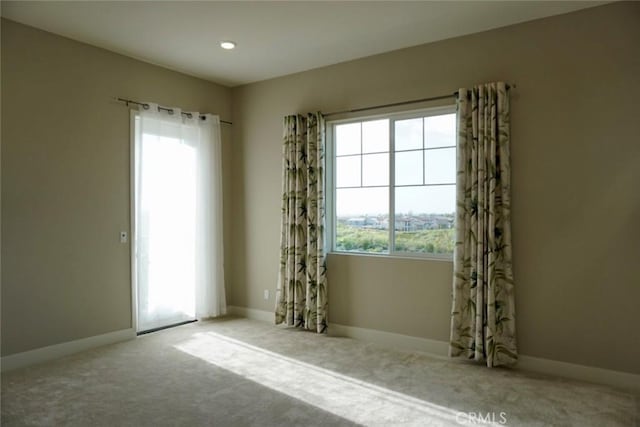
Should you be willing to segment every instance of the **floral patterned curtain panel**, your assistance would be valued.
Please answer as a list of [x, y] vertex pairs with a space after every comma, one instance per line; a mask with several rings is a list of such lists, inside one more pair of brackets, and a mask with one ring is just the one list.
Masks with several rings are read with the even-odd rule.
[[458, 100], [457, 200], [456, 237], [454, 265], [452, 320], [449, 353], [451, 357], [461, 357], [483, 361], [490, 367], [516, 363], [517, 357], [515, 319], [514, 286], [512, 269], [510, 177], [510, 116], [508, 91], [504, 82], [479, 85], [470, 90], [460, 88]]
[[282, 210], [280, 256], [280, 267], [276, 297], [276, 324], [282, 323], [323, 333], [327, 331], [327, 304], [326, 271], [324, 243], [324, 120], [320, 112], [306, 116], [294, 115], [285, 117], [284, 122], [283, 166], [282, 177]]

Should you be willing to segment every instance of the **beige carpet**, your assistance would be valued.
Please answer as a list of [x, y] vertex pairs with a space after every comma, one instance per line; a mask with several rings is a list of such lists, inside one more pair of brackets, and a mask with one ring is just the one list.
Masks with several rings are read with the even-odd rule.
[[590, 426], [605, 427], [638, 425], [638, 396], [606, 387], [501, 369], [488, 369], [481, 366], [429, 357], [424, 354], [396, 352], [349, 339], [323, 336], [242, 319], [229, 318], [210, 322], [201, 322], [146, 335], [132, 341], [104, 347], [2, 375], [2, 426], [326, 426], [359, 425], [386, 426], [510, 425], [515, 426]]

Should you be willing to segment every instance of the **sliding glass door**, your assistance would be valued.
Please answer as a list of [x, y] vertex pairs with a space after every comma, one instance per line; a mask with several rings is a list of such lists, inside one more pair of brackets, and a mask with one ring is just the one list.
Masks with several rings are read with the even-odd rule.
[[197, 164], [196, 147], [190, 143], [193, 139], [189, 133], [198, 129], [182, 126], [179, 122], [138, 116], [135, 120], [135, 235], [134, 239], [135, 253], [134, 257], [137, 294], [137, 331], [142, 332], [195, 319], [196, 257], [196, 218]]

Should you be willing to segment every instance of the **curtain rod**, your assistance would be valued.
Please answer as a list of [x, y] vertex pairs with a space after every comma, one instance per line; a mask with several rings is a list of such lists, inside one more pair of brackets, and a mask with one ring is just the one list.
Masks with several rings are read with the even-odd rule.
[[[441, 100], [446, 99], [453, 98], [458, 96], [458, 90], [450, 94], [431, 97], [411, 100], [387, 104], [378, 105], [347, 110], [333, 112], [327, 113], [323, 113], [324, 117], [334, 115], [359, 112], [376, 109], [399, 106], [431, 101]], [[516, 87], [516, 84], [506, 85], [507, 90]]]
[[[128, 99], [116, 97], [115, 100], [119, 102], [125, 103], [126, 105], [133, 104], [141, 106], [145, 109], [149, 109], [149, 104], [136, 101]], [[159, 110], [167, 111], [169, 114], [173, 114], [174, 110], [171, 108], [169, 108], [158, 106]], [[188, 118], [192, 118], [192, 113], [188, 112], [181, 112], [181, 114], [187, 116]], [[225, 124], [232, 125], [233, 123], [228, 121], [220, 120], [220, 122]]]

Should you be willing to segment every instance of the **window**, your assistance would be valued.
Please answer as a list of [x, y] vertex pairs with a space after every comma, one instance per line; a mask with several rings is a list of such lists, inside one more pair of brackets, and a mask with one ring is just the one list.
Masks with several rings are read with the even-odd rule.
[[331, 243], [333, 251], [381, 254], [410, 255], [450, 258], [453, 252], [456, 187], [456, 115], [453, 106], [445, 109], [429, 110], [413, 114], [395, 115], [366, 119], [329, 122], [327, 126], [329, 170], [328, 188], [332, 190], [328, 198], [332, 236]]

